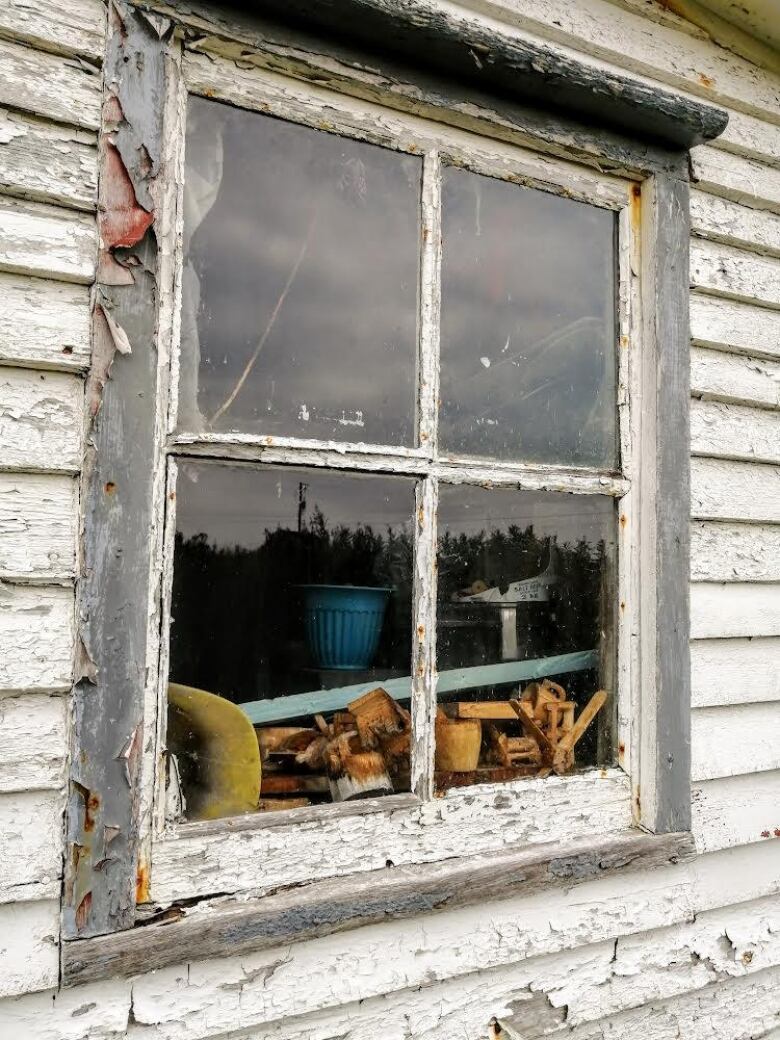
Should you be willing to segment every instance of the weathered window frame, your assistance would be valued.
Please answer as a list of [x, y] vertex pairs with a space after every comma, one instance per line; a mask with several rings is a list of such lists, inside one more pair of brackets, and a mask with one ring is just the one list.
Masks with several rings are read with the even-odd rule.
[[[507, 104], [464, 106], [440, 87], [379, 76], [330, 47], [304, 48], [294, 34], [250, 22], [236, 30], [241, 60], [237, 68], [218, 55], [237, 56], [229, 27], [188, 44], [188, 27], [115, 2], [109, 45], [101, 191], [102, 249], [95, 313], [95, 355], [88, 396], [92, 436], [85, 472], [85, 566], [80, 588], [81, 659], [76, 693], [64, 917], [66, 981], [77, 981], [86, 964], [103, 963], [110, 933], [133, 928], [150, 902], [159, 907], [220, 892], [265, 893], [280, 886], [313, 882], [299, 900], [315, 905], [328, 884], [339, 883], [342, 900], [370, 881], [372, 891], [389, 890], [387, 912], [407, 913], [394, 895], [404, 863], [403, 883], [422, 893], [458, 863], [466, 820], [473, 819], [471, 853], [493, 852], [500, 832], [503, 876], [532, 862], [552, 882], [564, 850], [612, 853], [616, 865], [680, 855], [690, 824], [687, 575], [688, 507], [688, 158], [678, 139], [688, 118], [688, 145], [725, 126], [717, 110], [664, 93], [647, 131], [660, 137], [658, 111], [669, 111], [668, 149]], [[582, 184], [585, 200], [621, 209], [620, 399], [622, 465], [632, 483], [621, 505], [621, 530], [631, 549], [620, 553], [619, 698], [621, 769], [452, 792], [433, 800], [431, 740], [422, 749], [412, 795], [166, 828], [160, 786], [166, 640], [166, 548], [172, 542], [171, 510], [163, 532], [168, 447], [185, 454], [315, 465], [349, 461], [356, 469], [430, 474], [420, 496], [422, 566], [433, 562], [432, 490], [437, 476], [533, 488], [626, 493], [623, 477], [538, 466], [428, 462], [425, 448], [394, 452], [392, 461], [375, 450], [246, 436], [173, 437], [166, 403], [175, 397], [169, 361], [178, 335], [179, 197], [182, 169], [182, 114], [187, 89], [317, 124], [317, 103], [337, 111], [339, 128], [396, 148], [404, 134], [426, 153], [426, 221], [432, 218], [434, 148], [475, 170], [576, 194]], [[415, 712], [416, 733], [431, 733], [435, 699], [431, 625], [416, 647], [413, 674], [421, 677]], [[421, 359], [421, 411], [430, 421], [436, 399], [431, 350]], [[247, 941], [253, 949], [268, 940], [269, 898], [258, 898]], [[262, 869], [276, 849], [308, 866], [276, 876]], [[438, 265], [438, 228], [429, 224], [422, 280]], [[374, 844], [351, 862], [343, 851], [350, 840], [364, 844], [368, 820]], [[180, 921], [162, 945], [173, 960], [183, 935]], [[644, 87], [630, 99], [638, 111], [654, 102]], [[356, 925], [377, 912], [352, 909], [344, 917]], [[423, 311], [423, 341], [433, 347], [434, 326]], [[285, 938], [322, 933], [315, 911], [312, 924]], [[627, 120], [607, 105], [604, 122], [614, 127]], [[140, 55], [143, 75], [128, 76], [127, 66]], [[635, 825], [675, 839], [642, 837]], [[390, 17], [385, 0], [373, 0], [381, 17]], [[308, 857], [331, 865], [316, 872]]]

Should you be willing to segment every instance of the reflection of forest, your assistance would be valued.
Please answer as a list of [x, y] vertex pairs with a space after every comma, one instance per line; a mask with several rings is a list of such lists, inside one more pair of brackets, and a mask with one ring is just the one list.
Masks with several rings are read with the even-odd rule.
[[[332, 527], [318, 510], [301, 530], [286, 528], [266, 530], [262, 545], [251, 549], [210, 544], [207, 535], [176, 536], [170, 673], [172, 680], [210, 690], [237, 702], [304, 691], [317, 686], [304, 638], [300, 584], [315, 583], [390, 586], [393, 590], [374, 667], [378, 674], [410, 674], [413, 540], [406, 530], [377, 531], [366, 525]], [[582, 541], [555, 545], [555, 567], [558, 577], [548, 602], [521, 605], [517, 622], [523, 629], [524, 656], [537, 657], [598, 647], [602, 620], [602, 576], [605, 544]], [[550, 562], [551, 538], [536, 535], [532, 527], [509, 526], [504, 530], [455, 535], [445, 532], [439, 542], [438, 599], [443, 616], [456, 592], [479, 580], [498, 588], [541, 573]], [[495, 625], [495, 609], [484, 604], [468, 604], [465, 608], [474, 627]], [[495, 663], [485, 657], [487, 644], [479, 640], [464, 648], [466, 664]]]

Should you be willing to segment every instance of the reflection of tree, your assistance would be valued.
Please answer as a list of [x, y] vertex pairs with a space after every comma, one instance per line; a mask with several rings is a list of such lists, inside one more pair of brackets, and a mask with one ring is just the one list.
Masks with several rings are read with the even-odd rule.
[[[510, 582], [532, 577], [544, 571], [549, 564], [552, 544], [558, 580], [550, 589], [550, 602], [521, 604], [518, 609], [518, 622], [523, 631], [527, 655], [534, 657], [598, 647], [601, 622], [601, 577], [604, 564], [605, 548], [603, 541], [591, 543], [585, 539], [562, 544], [548, 537], [535, 535], [532, 525], [522, 529], [514, 524], [504, 530], [454, 535], [446, 531], [439, 541], [439, 602], [443, 604], [452, 600], [452, 594], [478, 580], [505, 590]], [[474, 619], [491, 609], [482, 604], [469, 604], [466, 609]]]
[[170, 675], [176, 680], [217, 692], [238, 701], [310, 689], [316, 682], [303, 669], [310, 664], [303, 634], [301, 585], [310, 583], [389, 586], [393, 589], [375, 665], [408, 673], [411, 635], [411, 605], [412, 544], [408, 532], [389, 528], [384, 534], [367, 525], [328, 527], [327, 520], [317, 508], [301, 531], [283, 527], [265, 530], [262, 544], [255, 549], [211, 544], [204, 533], [187, 538], [177, 533], [175, 548]]
[[[262, 544], [252, 549], [211, 544], [204, 533], [186, 538], [177, 533], [175, 546], [171, 675], [175, 680], [211, 690], [238, 701], [302, 691], [316, 686], [303, 633], [301, 585], [310, 583], [390, 586], [393, 590], [374, 667], [408, 675], [411, 649], [412, 541], [407, 530], [377, 530], [366, 524], [330, 526], [318, 508], [301, 530], [284, 527], [265, 530]], [[520, 604], [517, 616], [525, 656], [533, 657], [598, 647], [601, 621], [601, 578], [605, 551], [603, 541], [594, 544], [582, 539], [575, 543], [555, 544], [555, 563], [558, 574], [549, 602]], [[533, 528], [511, 525], [506, 530], [455, 535], [445, 531], [439, 542], [438, 597], [442, 618], [451, 610], [452, 594], [478, 580], [505, 588], [510, 582], [538, 575], [550, 561], [551, 539], [535, 535]], [[463, 604], [456, 612], [473, 626], [453, 638], [464, 640], [462, 663], [488, 663], [490, 631], [496, 632], [496, 609], [484, 604]], [[474, 639], [474, 631], [485, 629], [485, 640]]]

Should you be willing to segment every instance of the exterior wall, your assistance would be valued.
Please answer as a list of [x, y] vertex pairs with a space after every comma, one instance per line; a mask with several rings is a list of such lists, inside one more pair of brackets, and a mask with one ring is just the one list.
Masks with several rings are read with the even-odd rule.
[[90, 355], [90, 289], [97, 252], [95, 204], [105, 10], [102, 0], [0, 0], [0, 647], [0, 1015], [0, 1037], [56, 1040], [237, 1037], [470, 1040], [501, 1035], [491, 1020], [507, 1021], [506, 1037], [555, 1032], [581, 1038], [780, 1038], [780, 777], [780, 79], [745, 62], [653, 0], [468, 0], [471, 10], [639, 76], [716, 101], [731, 109], [731, 123], [721, 141], [694, 151], [692, 207], [692, 633], [694, 830], [700, 856], [686, 866], [587, 883], [550, 895], [520, 897], [404, 922], [393, 922], [267, 952], [218, 961], [192, 961], [162, 972], [56, 992], [68, 701], [76, 656], [74, 610], [84, 378]]

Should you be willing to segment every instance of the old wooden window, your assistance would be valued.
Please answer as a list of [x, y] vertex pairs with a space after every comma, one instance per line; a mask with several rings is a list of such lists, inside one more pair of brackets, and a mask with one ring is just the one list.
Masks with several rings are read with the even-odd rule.
[[[306, 883], [310, 919], [301, 917], [295, 935], [322, 930], [316, 885], [371, 872], [372, 911], [349, 910], [350, 921], [413, 910], [391, 893], [434, 883], [389, 869], [452, 862], [498, 854], [562, 877], [561, 849], [602, 848], [593, 869], [611, 869], [648, 852], [636, 825], [658, 832], [687, 831], [687, 606], [679, 574], [687, 559], [687, 166], [684, 148], [723, 125], [710, 108], [621, 81], [604, 101], [608, 131], [519, 109], [469, 107], [442, 86], [373, 81], [362, 64], [331, 56], [250, 23], [238, 63], [224, 56], [232, 30], [220, 20], [211, 41], [119, 3], [108, 59], [101, 279], [96, 296], [96, 370], [85, 508], [85, 574], [81, 594], [82, 676], [76, 691], [65, 931], [74, 938], [127, 929], [156, 908], [232, 892], [259, 898], [247, 949], [285, 933], [264, 893]], [[546, 75], [510, 39], [494, 38], [491, 88], [510, 90], [520, 61], [529, 61], [529, 84]], [[603, 84], [561, 58], [555, 67], [588, 114]], [[64, 976], [75, 981], [99, 955], [71, 942]], [[663, 146], [625, 141], [638, 113]], [[237, 942], [226, 917], [225, 943]]]
[[[632, 341], [629, 264], [631, 244], [631, 182], [582, 174], [560, 162], [547, 177], [532, 155], [452, 136], [413, 119], [378, 132], [356, 122], [348, 102], [300, 89], [290, 105], [292, 85], [256, 74], [252, 102], [236, 97], [228, 81], [204, 98], [201, 66], [194, 62], [184, 122], [180, 317], [168, 443], [168, 569], [173, 566], [168, 635], [168, 815], [196, 821], [255, 811], [277, 811], [410, 791], [424, 793], [617, 764], [617, 627], [631, 624], [630, 592], [620, 588], [617, 533], [619, 504], [630, 494], [630, 375], [617, 336]], [[629, 561], [634, 539], [626, 537], [620, 552]], [[319, 129], [326, 104], [331, 125]]]

